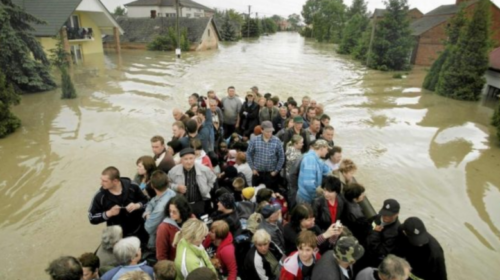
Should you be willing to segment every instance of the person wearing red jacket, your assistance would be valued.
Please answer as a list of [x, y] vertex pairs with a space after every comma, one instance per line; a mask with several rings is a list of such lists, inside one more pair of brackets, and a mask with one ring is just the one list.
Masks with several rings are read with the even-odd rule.
[[161, 224], [157, 227], [156, 248], [156, 256], [158, 261], [165, 260], [175, 261], [176, 249], [173, 245], [173, 242], [175, 235], [180, 229], [185, 221], [194, 216], [191, 208], [185, 197], [181, 195], [177, 195], [169, 200], [165, 208], [165, 218]]
[[237, 280], [237, 264], [235, 254], [235, 248], [233, 244], [233, 237], [229, 229], [229, 225], [223, 220], [218, 220], [213, 223], [210, 228], [210, 232], [208, 236], [203, 243], [204, 247], [207, 248], [212, 244], [217, 246], [216, 252], [213, 259], [212, 258], [212, 263], [219, 273], [220, 275], [225, 276], [227, 280]]
[[283, 263], [280, 276], [280, 280], [310, 280], [315, 263], [320, 259], [320, 255], [317, 251], [317, 241], [316, 236], [313, 232], [305, 230], [301, 232], [298, 237], [296, 242], [298, 251], [293, 252], [287, 257]]

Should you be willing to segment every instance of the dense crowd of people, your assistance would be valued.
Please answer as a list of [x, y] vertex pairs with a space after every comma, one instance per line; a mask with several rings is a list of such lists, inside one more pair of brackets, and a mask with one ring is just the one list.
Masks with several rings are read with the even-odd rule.
[[178, 108], [173, 110], [172, 138], [168, 141], [158, 134], [150, 139], [152, 155], [140, 156], [136, 162], [137, 172], [133, 180], [122, 176], [116, 167], [106, 167], [101, 173], [101, 186], [91, 201], [88, 213], [90, 224], [106, 223], [99, 248], [93, 253], [84, 253], [78, 258], [66, 256], [54, 260], [46, 270], [54, 280], [91, 279], [116, 280], [136, 279], [181, 280], [185, 279], [300, 280], [360, 280], [447, 279], [443, 249], [438, 242], [427, 230], [422, 219], [413, 216], [400, 223], [399, 213], [404, 210], [395, 198], [386, 198], [378, 214], [371, 211], [365, 196], [366, 188], [354, 178], [358, 168], [352, 160], [342, 157], [343, 149], [334, 142], [335, 131], [322, 105], [306, 96], [302, 98], [300, 105], [293, 97], [283, 102], [276, 96], [261, 93], [253, 86], [244, 99], [237, 96], [234, 87], [228, 87], [226, 96], [220, 99], [212, 90], [205, 97], [194, 93], [189, 98], [189, 109], [185, 111]]

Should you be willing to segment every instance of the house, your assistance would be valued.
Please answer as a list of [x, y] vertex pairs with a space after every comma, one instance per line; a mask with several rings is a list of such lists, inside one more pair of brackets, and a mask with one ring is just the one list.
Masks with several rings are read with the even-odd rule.
[[[127, 9], [127, 16], [133, 18], [142, 18], [149, 17], [153, 18], [158, 17], [176, 17], [176, 2], [179, 0], [138, 0], [124, 5]], [[180, 0], [180, 17], [195, 18], [205, 17], [209, 18], [213, 16], [216, 11], [191, 0]]]
[[500, 47], [495, 49], [490, 53], [489, 64], [489, 68], [485, 75], [487, 82], [488, 90], [487, 88], [487, 93], [488, 95], [499, 96], [500, 94]]
[[[459, 12], [461, 4], [465, 6], [467, 16], [472, 15], [478, 0], [457, 0], [455, 4], [447, 5], [442, 5], [426, 14], [422, 18], [410, 24], [416, 41], [416, 45], [412, 53], [411, 60], [412, 64], [418, 65], [429, 66], [434, 62], [445, 47], [444, 42], [447, 38], [446, 29], [451, 18]], [[491, 29], [493, 32], [492, 38], [496, 47], [500, 44], [500, 9], [494, 3], [490, 2], [491, 6]]]
[[123, 31], [115, 20], [100, 0], [13, 0], [13, 3], [23, 8], [28, 13], [45, 22], [47, 24], [33, 25], [35, 35], [48, 55], [50, 50], [55, 48], [58, 40], [56, 36], [60, 35], [64, 41], [64, 46], [67, 52], [71, 54], [72, 59], [74, 63], [78, 63], [84, 60], [86, 55], [97, 53], [103, 53], [103, 46], [101, 38], [104, 34], [113, 35], [118, 40]]
[[283, 20], [278, 21], [278, 26], [280, 31], [285, 31], [290, 30], [292, 26], [291, 25], [289, 21], [285, 19], [281, 19]]
[[[168, 28], [176, 26], [176, 19], [163, 17], [158, 18], [141, 18], [119, 17], [116, 19], [125, 32], [120, 38], [121, 48], [130, 49], [146, 49], [148, 43], [152, 42], [157, 36], [166, 35]], [[204, 50], [217, 49], [221, 36], [213, 18], [184, 18], [179, 18], [179, 23], [180, 29], [187, 29], [188, 34], [188, 38], [191, 43], [191, 50], [199, 51]], [[104, 38], [105, 47], [115, 47], [115, 41], [111, 38]]]
[[[410, 22], [413, 22], [423, 17], [423, 13], [417, 8], [413, 8], [408, 11], [408, 17], [410, 18]], [[378, 20], [382, 19], [387, 11], [385, 10], [387, 9], [377, 9], [379, 8], [375, 9], [373, 14], [372, 14], [370, 18], [372, 19], [375, 18]]]

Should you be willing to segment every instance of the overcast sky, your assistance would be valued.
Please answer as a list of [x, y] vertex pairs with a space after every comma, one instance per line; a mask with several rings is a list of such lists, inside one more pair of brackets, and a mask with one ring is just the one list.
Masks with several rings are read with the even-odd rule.
[[[238, 11], [247, 13], [248, 9], [248, 5], [251, 5], [252, 12], [259, 12], [259, 17], [264, 16], [270, 16], [277, 14], [284, 16], [295, 13], [300, 14], [302, 6], [307, 0], [195, 0], [196, 2], [212, 8], [225, 9], [234, 9]], [[410, 7], [412, 8], [416, 7], [424, 13], [426, 13], [441, 5], [452, 4], [456, 2], [456, 0], [409, 0]], [[111, 12], [114, 10], [116, 6], [132, 2], [134, 0], [101, 0]], [[376, 8], [384, 8], [383, 0], [368, 0], [368, 7], [371, 12]], [[344, 3], [349, 6], [352, 2], [352, 0], [344, 0]], [[500, 0], [492, 0], [496, 5], [500, 7]]]

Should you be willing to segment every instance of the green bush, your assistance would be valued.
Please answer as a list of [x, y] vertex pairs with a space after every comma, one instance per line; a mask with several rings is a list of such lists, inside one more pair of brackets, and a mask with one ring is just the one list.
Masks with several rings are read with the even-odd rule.
[[499, 101], [496, 109], [492, 118], [492, 122], [491, 124], [496, 127], [497, 131], [497, 136], [500, 140], [500, 103]]
[[398, 74], [394, 74], [393, 77], [395, 79], [403, 79], [403, 75], [400, 73], [396, 73]]
[[76, 91], [70, 76], [65, 67], [61, 67], [63, 68], [60, 68], [61, 72], [62, 86], [62, 94], [61, 98], [64, 99], [72, 99], [77, 97]]
[[[176, 33], [175, 28], [171, 27], [167, 29], [166, 34], [157, 36], [152, 42], [148, 43], [147, 48], [148, 50], [159, 51], [174, 51], [177, 47], [177, 37]], [[181, 50], [186, 51], [190, 51], [190, 44], [187, 33], [187, 29], [183, 29], [181, 32], [181, 36], [180, 40]]]
[[15, 115], [10, 112], [10, 106], [19, 104], [20, 100], [19, 95], [15, 91], [12, 85], [7, 81], [5, 75], [0, 71], [0, 139], [11, 133], [21, 126], [21, 121]]

